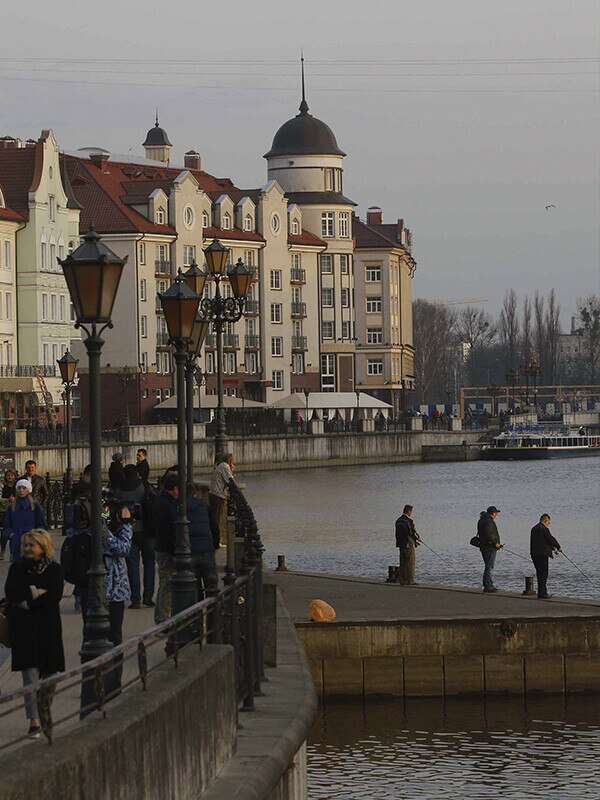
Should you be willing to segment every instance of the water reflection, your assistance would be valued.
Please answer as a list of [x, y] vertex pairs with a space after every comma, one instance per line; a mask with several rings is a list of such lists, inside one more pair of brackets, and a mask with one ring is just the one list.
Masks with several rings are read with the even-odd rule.
[[309, 741], [309, 787], [311, 800], [330, 797], [336, 800], [419, 798], [504, 798], [600, 798], [600, 697], [588, 698], [537, 698], [524, 703], [522, 699], [464, 700], [416, 699], [360, 702], [340, 701], [327, 703], [315, 720]]

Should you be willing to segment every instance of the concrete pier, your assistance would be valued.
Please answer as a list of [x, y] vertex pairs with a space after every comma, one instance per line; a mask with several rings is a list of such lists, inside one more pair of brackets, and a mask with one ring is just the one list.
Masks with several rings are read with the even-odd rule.
[[[459, 587], [421, 585], [409, 588], [364, 578], [288, 572], [274, 574], [282, 596], [304, 644], [319, 696], [352, 695], [433, 696], [544, 693], [549, 694], [600, 693], [600, 601], [562, 598], [545, 601], [509, 592], [486, 595], [479, 590]], [[333, 605], [338, 615], [333, 623], [310, 623], [308, 604], [317, 597]]]

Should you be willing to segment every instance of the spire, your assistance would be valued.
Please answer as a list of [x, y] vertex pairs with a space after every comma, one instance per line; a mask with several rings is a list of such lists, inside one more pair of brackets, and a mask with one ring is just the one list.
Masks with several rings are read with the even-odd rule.
[[159, 119], [158, 114], [158, 110], [156, 107], [155, 122], [155, 127], [159, 127]]
[[305, 91], [305, 83], [304, 62], [303, 49], [301, 52], [301, 64], [302, 86], [302, 100], [299, 109], [301, 114], [307, 114], [309, 107], [306, 100]]

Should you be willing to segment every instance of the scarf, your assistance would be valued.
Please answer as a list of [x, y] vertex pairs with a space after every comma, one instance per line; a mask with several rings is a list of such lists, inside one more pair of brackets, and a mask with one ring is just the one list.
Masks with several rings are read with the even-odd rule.
[[40, 560], [27, 559], [27, 568], [29, 573], [36, 574], [42, 574], [48, 567], [54, 561], [44, 556]]

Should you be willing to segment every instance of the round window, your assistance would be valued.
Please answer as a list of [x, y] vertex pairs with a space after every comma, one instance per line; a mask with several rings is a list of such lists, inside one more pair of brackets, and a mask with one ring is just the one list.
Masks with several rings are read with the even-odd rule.
[[280, 230], [281, 226], [281, 221], [279, 215], [274, 212], [271, 217], [271, 228], [274, 234], [278, 234]]
[[184, 210], [184, 223], [187, 228], [192, 228], [194, 223], [195, 217], [193, 209], [191, 206], [186, 206]]

